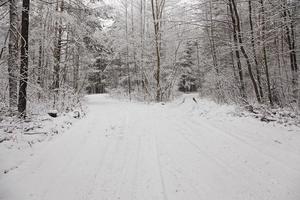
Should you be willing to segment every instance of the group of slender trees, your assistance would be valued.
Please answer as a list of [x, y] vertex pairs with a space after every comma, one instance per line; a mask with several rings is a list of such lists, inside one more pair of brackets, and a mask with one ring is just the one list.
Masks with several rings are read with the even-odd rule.
[[177, 0], [115, 0], [112, 8], [100, 0], [48, 0], [44, 1], [16, 0], [5, 0], [0, 4], [1, 18], [1, 40], [4, 44], [0, 55], [1, 73], [7, 71], [7, 76], [0, 79], [1, 87], [9, 89], [2, 91], [0, 97], [7, 102], [13, 111], [17, 106], [20, 116], [26, 116], [26, 103], [44, 101], [56, 109], [66, 109], [66, 99], [71, 99], [86, 89], [90, 92], [102, 92], [115, 90], [128, 94], [129, 98], [139, 98], [145, 100], [161, 101], [171, 99], [178, 90], [185, 92], [197, 92], [212, 97], [221, 102], [252, 103], [295, 108], [300, 107], [299, 77], [300, 2], [296, 0], [193, 0], [189, 1]]
[[120, 64], [118, 69], [122, 72], [122, 66], [128, 69], [118, 75], [125, 81], [114, 86], [127, 88], [129, 93], [138, 93], [157, 101], [170, 99], [175, 91], [179, 89], [186, 92], [198, 90], [202, 94], [209, 95], [222, 102], [256, 103], [274, 106], [290, 106], [294, 108], [299, 107], [300, 100], [298, 76], [299, 50], [300, 2], [295, 0], [276, 0], [272, 1], [260, 0], [193, 0], [189, 1], [171, 0], [125, 0], [120, 2], [121, 7], [110, 37], [115, 45], [113, 50], [126, 57], [125, 65]]
[[[130, 96], [134, 95], [138, 98], [158, 101], [167, 100], [173, 93], [174, 86], [178, 75], [178, 70], [176, 65], [177, 59], [173, 52], [174, 48], [177, 49], [176, 57], [180, 54], [178, 50], [181, 45], [182, 40], [178, 34], [180, 27], [176, 27], [165, 20], [169, 17], [176, 18], [174, 11], [169, 13], [167, 11], [175, 8], [181, 10], [175, 7], [179, 0], [126, 0], [124, 1], [119, 1], [119, 8], [116, 12], [115, 22], [108, 33], [107, 39], [112, 43], [113, 54], [116, 55], [114, 59], [120, 61], [116, 64], [114, 61], [107, 69], [109, 87], [114, 89], [119, 88], [124, 88], [126, 93]], [[169, 37], [165, 30], [169, 28], [170, 40], [166, 41]], [[116, 77], [120, 78], [118, 82], [108, 77]], [[172, 48], [168, 49], [170, 42], [172, 43]], [[123, 70], [125, 68], [128, 70]]]
[[[285, 106], [289, 105], [299, 103], [299, 84], [298, 79], [299, 75], [298, 70], [297, 56], [299, 49], [297, 49], [297, 40], [299, 40], [299, 14], [300, 2], [291, 0], [278, 0], [272, 1], [256, 0], [241, 1], [237, 0], [222, 1], [210, 1], [212, 8], [209, 12], [210, 22], [206, 24], [210, 29], [207, 36], [212, 43], [208, 46], [211, 50], [211, 55], [217, 55], [211, 58], [216, 62], [221, 74], [227, 73], [222, 66], [224, 58], [229, 61], [235, 79], [232, 83], [238, 86], [238, 95], [242, 100], [247, 101], [254, 96], [257, 102], [268, 104], [272, 106], [276, 105]], [[219, 50], [227, 49], [223, 53]], [[225, 92], [220, 88], [221, 92]]]
[[[33, 106], [37, 103], [45, 103], [45, 109], [70, 109], [67, 104], [68, 100], [76, 102], [77, 96], [82, 93], [86, 86], [88, 81], [89, 69], [95, 63], [94, 60], [102, 50], [100, 44], [95, 36], [97, 33], [102, 31], [102, 19], [109, 18], [106, 12], [110, 9], [102, 1], [58, 0], [37, 1], [23, 0], [7, 0], [2, 3], [0, 8], [3, 15], [1, 22], [1, 26], [2, 30], [7, 30], [6, 37], [3, 37], [4, 43], [1, 53], [1, 60], [6, 61], [1, 63], [2, 73], [7, 74], [8, 85], [5, 80], [0, 83], [5, 92], [1, 95], [1, 99], [7, 102], [11, 112], [18, 111], [19, 117], [25, 117], [29, 102]], [[6, 70], [3, 70], [3, 66], [7, 66]], [[8, 90], [4, 90], [7, 86]]]

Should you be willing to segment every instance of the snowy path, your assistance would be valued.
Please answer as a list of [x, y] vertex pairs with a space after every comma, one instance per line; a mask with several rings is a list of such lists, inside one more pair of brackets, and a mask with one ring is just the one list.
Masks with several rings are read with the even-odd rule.
[[251, 199], [260, 200], [300, 200], [300, 140], [299, 133], [271, 127], [250, 119], [233, 119], [221, 120], [193, 115], [177, 103], [162, 105], [158, 104], [150, 105], [117, 101], [104, 96], [89, 96], [89, 112], [87, 117], [75, 125], [66, 133], [49, 143], [17, 169], [0, 177], [0, 199], [7, 200], [136, 200], [243, 200]]

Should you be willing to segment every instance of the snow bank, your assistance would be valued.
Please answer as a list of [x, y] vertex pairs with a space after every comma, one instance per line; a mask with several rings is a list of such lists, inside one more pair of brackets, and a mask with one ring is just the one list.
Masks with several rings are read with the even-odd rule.
[[251, 107], [251, 110], [247, 107], [243, 107], [236, 105], [218, 104], [213, 101], [209, 99], [200, 97], [197, 93], [193, 94], [186, 94], [182, 96], [174, 101], [168, 105], [179, 111], [177, 112], [183, 112], [189, 115], [196, 117], [202, 117], [208, 119], [212, 119], [218, 121], [230, 121], [239, 119], [240, 120], [247, 120], [256, 122], [265, 126], [278, 127], [284, 128], [289, 130], [300, 131], [300, 116], [294, 112], [286, 109], [281, 108], [271, 109], [263, 106], [259, 107]]
[[18, 167], [28, 156], [32, 156], [34, 152], [38, 150], [42, 145], [45, 145], [45, 142], [50, 141], [54, 138], [54, 136], [62, 133], [70, 127], [75, 122], [78, 115], [77, 111], [72, 112], [58, 115], [59, 116], [55, 118], [51, 117], [47, 114], [43, 115], [34, 116], [31, 118], [24, 121], [19, 119], [15, 117], [4, 117], [0, 123], [0, 177], [2, 173], [7, 173], [12, 170]]

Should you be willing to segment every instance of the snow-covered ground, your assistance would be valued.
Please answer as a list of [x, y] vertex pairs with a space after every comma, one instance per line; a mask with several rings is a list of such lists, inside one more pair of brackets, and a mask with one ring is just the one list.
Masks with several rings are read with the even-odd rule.
[[134, 103], [113, 99], [105, 95], [93, 95], [88, 97], [88, 113], [86, 117], [73, 125], [71, 129], [64, 134], [60, 135], [49, 141], [45, 142], [17, 168], [0, 175], [0, 199], [7, 200], [146, 200], [245, 200], [249, 199], [262, 200], [300, 200], [300, 131], [296, 128], [285, 127], [272, 123], [265, 123], [250, 117], [237, 117], [235, 108], [230, 106], [221, 106], [206, 100], [197, 99], [197, 104], [192, 99], [193, 95], [189, 95], [170, 103], [162, 104], [152, 104]]
[[59, 113], [58, 117], [54, 118], [46, 114], [33, 115], [24, 121], [15, 116], [2, 116], [2, 120], [0, 120], [0, 179], [3, 174], [9, 173], [12, 169], [13, 170], [19, 167], [28, 157], [32, 156], [41, 148], [45, 145], [45, 142], [50, 141], [70, 128], [72, 124], [79, 120], [78, 113], [82, 115], [84, 113], [76, 109], [74, 112], [64, 113]]

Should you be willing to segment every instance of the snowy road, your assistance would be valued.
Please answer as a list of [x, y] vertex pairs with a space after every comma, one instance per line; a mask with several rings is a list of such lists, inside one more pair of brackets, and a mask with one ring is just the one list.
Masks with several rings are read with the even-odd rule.
[[45, 147], [35, 154], [17, 169], [0, 178], [0, 199], [7, 200], [178, 200], [245, 200], [249, 199], [262, 200], [300, 200], [300, 141], [299, 132], [288, 131], [282, 128], [269, 126], [255, 120], [236, 117], [229, 117], [223, 120], [219, 117], [209, 117], [201, 112], [201, 104], [191, 107], [192, 101], [188, 102], [186, 107], [179, 102], [164, 105], [156, 104], [150, 105], [113, 100], [105, 96], [89, 96], [89, 112], [86, 118], [77, 123], [66, 133], [47, 143]]

